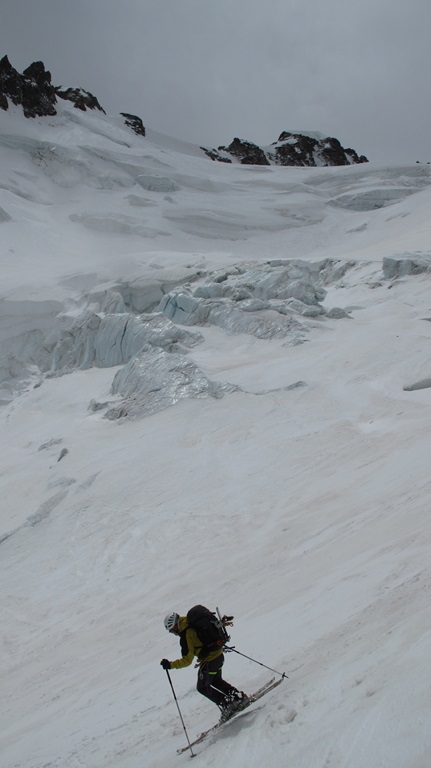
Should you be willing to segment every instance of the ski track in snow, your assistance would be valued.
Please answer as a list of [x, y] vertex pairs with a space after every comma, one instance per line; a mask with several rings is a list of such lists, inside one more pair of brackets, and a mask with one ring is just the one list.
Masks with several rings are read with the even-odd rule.
[[[356, 262], [344, 277], [326, 286], [325, 306], [353, 307], [347, 319], [308, 318], [306, 343], [290, 347], [285, 340], [228, 334], [216, 326], [198, 327], [204, 339], [186, 353], [209, 379], [241, 388], [221, 399], [183, 400], [172, 407], [135, 421], [113, 422], [87, 409], [91, 400], [107, 400], [116, 368], [91, 368], [56, 377], [28, 378], [20, 393], [1, 408], [0, 477], [3, 504], [0, 525], [3, 604], [1, 669], [2, 687], [0, 750], [2, 768], [170, 768], [189, 757], [175, 755], [186, 739], [159, 659], [178, 657], [178, 643], [163, 630], [163, 615], [199, 602], [236, 616], [231, 638], [238, 650], [290, 676], [283, 684], [213, 738], [196, 747], [195, 766], [331, 768], [429, 768], [431, 760], [430, 624], [430, 389], [404, 391], [403, 387], [430, 377], [430, 273], [383, 279], [383, 257], [429, 257], [431, 187], [428, 168], [364, 166], [320, 169], [257, 168], [211, 163], [198, 149], [150, 132], [143, 142], [111, 119], [64, 108], [63, 118], [25, 121], [16, 108], [0, 115], [0, 225], [2, 237], [1, 340], [38, 322], [43, 332], [63, 303], [70, 307], [82, 291], [159, 272], [158, 268], [213, 270], [244, 262], [300, 258], [315, 262], [327, 258]], [[178, 699], [191, 739], [217, 720], [217, 709], [195, 692], [195, 669], [171, 673]], [[255, 690], [271, 673], [232, 652], [226, 655], [225, 678], [247, 691]]]

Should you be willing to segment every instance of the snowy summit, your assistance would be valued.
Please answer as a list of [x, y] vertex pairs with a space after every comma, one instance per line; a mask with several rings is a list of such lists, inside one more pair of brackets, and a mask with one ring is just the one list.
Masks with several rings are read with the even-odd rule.
[[[430, 586], [431, 312], [431, 166], [387, 166], [351, 157], [337, 166], [315, 161], [288, 168], [274, 162], [212, 162], [204, 149], [154, 132], [135, 115], [109, 116], [87, 90], [52, 86], [50, 73], [35, 64], [17, 78], [8, 60], [0, 62], [0, 218], [1, 252], [0, 341], [1, 494], [0, 541], [3, 594], [1, 736], [1, 768], [170, 768], [190, 758], [176, 755], [187, 741], [161, 658], [178, 659], [178, 639], [164, 630], [163, 616], [201, 604], [234, 616], [230, 640], [239, 653], [227, 653], [224, 674], [241, 692], [254, 693], [274, 675], [266, 666], [289, 677], [195, 747], [197, 767], [428, 768], [431, 763], [429, 590]], [[169, 673], [190, 740], [216, 723], [218, 709], [195, 690], [195, 670], [190, 667]], [[46, 109], [29, 114], [22, 97], [41, 86]], [[298, 133], [286, 132], [281, 144], [294, 150]], [[308, 142], [325, 142], [323, 135], [308, 131]], [[211, 159], [230, 159], [225, 146]]]

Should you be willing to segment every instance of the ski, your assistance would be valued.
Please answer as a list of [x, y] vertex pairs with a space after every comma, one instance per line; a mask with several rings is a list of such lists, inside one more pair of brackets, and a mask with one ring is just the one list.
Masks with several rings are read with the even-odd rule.
[[249, 696], [246, 704], [235, 712], [229, 719], [224, 722], [219, 722], [200, 734], [197, 738], [188, 745], [184, 747], [177, 749], [177, 753], [181, 754], [188, 750], [192, 747], [200, 743], [208, 736], [234, 720], [236, 716], [244, 712], [248, 707], [268, 693], [279, 685], [280, 685], [284, 678], [282, 676], [278, 681], [273, 677], [265, 684], [255, 692]]

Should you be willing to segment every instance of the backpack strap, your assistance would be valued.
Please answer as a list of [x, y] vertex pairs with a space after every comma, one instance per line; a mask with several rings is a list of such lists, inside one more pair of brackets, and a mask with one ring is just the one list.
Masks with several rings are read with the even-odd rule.
[[187, 632], [188, 627], [181, 632], [180, 633], [180, 644], [182, 656], [187, 656], [187, 655], [189, 651], [186, 634]]

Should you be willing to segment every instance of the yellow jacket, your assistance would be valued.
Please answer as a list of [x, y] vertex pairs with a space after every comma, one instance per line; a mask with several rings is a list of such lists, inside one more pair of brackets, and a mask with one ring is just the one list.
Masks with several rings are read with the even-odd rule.
[[211, 661], [222, 655], [224, 649], [220, 648], [201, 657], [200, 655], [203, 649], [203, 645], [198, 636], [196, 630], [189, 626], [187, 617], [180, 617], [178, 623], [179, 627], [180, 641], [182, 657], [176, 660], [170, 662], [171, 668], [178, 669], [186, 667], [190, 665], [196, 656], [199, 662]]

